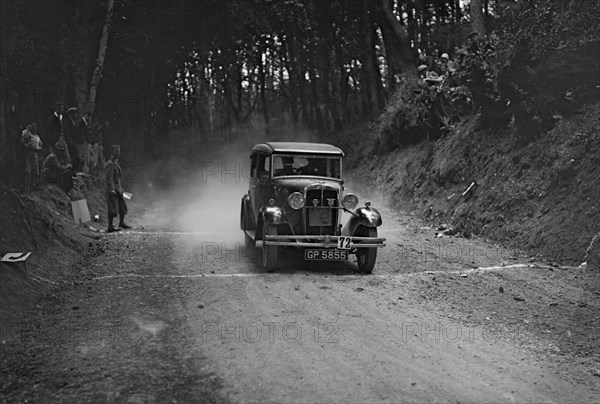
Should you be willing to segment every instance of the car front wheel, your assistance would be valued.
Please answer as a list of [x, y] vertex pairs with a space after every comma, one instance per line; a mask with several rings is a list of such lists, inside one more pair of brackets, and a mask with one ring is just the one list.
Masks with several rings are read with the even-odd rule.
[[263, 268], [268, 271], [274, 270], [277, 264], [278, 247], [270, 245], [269, 246], [264, 244], [265, 236], [268, 235], [276, 235], [278, 234], [276, 225], [265, 223], [263, 225], [263, 243], [262, 254]]
[[[376, 261], [377, 253], [377, 248], [358, 248], [356, 253], [357, 259], [359, 272], [367, 274], [372, 272]], [[377, 228], [367, 228], [364, 236], [368, 237], [377, 238]]]

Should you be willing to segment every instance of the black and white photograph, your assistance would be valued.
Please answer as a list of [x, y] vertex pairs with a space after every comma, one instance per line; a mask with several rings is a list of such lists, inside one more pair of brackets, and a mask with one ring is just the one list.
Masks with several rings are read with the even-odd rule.
[[178, 404], [193, 404], [600, 403], [600, 0], [0, 0], [0, 404]]

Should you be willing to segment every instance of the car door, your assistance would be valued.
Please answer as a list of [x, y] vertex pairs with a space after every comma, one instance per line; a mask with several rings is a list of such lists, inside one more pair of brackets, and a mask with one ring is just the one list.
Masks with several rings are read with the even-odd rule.
[[253, 173], [250, 185], [253, 210], [255, 217], [258, 218], [258, 213], [261, 207], [267, 205], [269, 198], [273, 198], [273, 189], [271, 181], [271, 156], [264, 153], [256, 153], [256, 168]]
[[273, 185], [271, 179], [271, 155], [263, 153], [259, 153], [257, 157], [256, 168], [257, 177], [256, 192], [255, 200], [256, 202], [255, 211], [257, 215], [260, 208], [268, 204], [269, 199], [274, 197]]

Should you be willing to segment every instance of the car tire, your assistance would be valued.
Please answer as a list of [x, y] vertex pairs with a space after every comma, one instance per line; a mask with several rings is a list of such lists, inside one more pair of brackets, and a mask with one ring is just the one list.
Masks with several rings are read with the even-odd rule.
[[274, 270], [277, 264], [278, 252], [278, 246], [267, 246], [264, 244], [265, 236], [268, 235], [278, 235], [277, 227], [275, 225], [264, 223], [263, 226], [263, 237], [262, 258], [263, 268], [268, 271]]
[[[357, 248], [356, 257], [357, 257], [358, 269], [360, 273], [368, 274], [372, 272], [376, 262], [377, 254], [377, 248]], [[360, 236], [377, 238], [377, 228], [365, 228], [367, 231], [361, 232]]]

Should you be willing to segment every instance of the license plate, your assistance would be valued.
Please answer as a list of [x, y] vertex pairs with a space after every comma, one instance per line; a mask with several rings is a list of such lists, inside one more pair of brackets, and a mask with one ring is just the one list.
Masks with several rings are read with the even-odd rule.
[[340, 261], [347, 260], [349, 252], [344, 250], [324, 249], [306, 249], [304, 255], [306, 260], [312, 260], [335, 261]]

